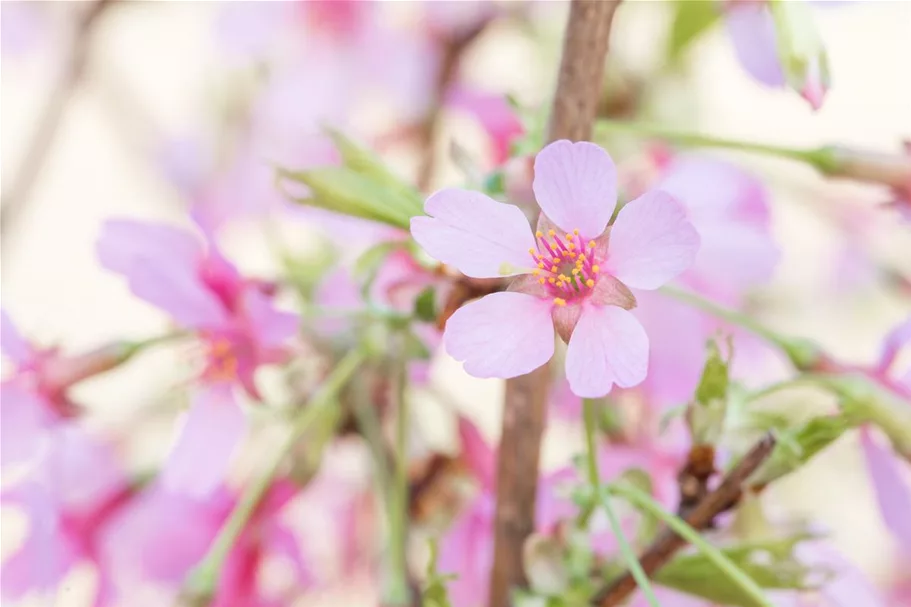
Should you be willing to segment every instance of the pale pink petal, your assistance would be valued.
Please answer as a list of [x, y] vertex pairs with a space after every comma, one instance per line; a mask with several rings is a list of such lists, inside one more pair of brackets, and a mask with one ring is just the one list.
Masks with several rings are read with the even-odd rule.
[[661, 408], [683, 404], [691, 398], [702, 374], [707, 341], [716, 329], [715, 325], [699, 311], [692, 307], [658, 293], [640, 293], [637, 307], [633, 312], [640, 321], [649, 336], [649, 374], [641, 388], [645, 390], [652, 405]]
[[201, 262], [204, 253], [202, 242], [189, 231], [167, 225], [128, 220], [109, 220], [103, 224], [101, 234], [96, 244], [96, 251], [102, 266], [112, 271], [127, 275], [136, 263], [159, 263], [167, 265], [181, 265], [193, 269]]
[[780, 250], [767, 230], [761, 226], [728, 220], [695, 222], [700, 238], [700, 247], [693, 266], [685, 275], [685, 280], [695, 282], [704, 294], [717, 295], [716, 299], [730, 298], [738, 295], [748, 288], [762, 285], [768, 282], [772, 276], [781, 256]]
[[305, 559], [301, 543], [297, 538], [292, 530], [282, 525], [272, 525], [265, 534], [265, 541], [266, 547], [270, 554], [286, 559], [292, 567], [295, 577], [294, 583], [296, 587], [305, 587], [312, 584], [315, 580], [313, 571]]
[[897, 355], [902, 349], [911, 344], [911, 317], [910, 317], [889, 332], [884, 341], [878, 364], [878, 369], [883, 372], [887, 372], [893, 364]]
[[486, 604], [491, 569], [493, 565], [493, 521], [495, 504], [491, 493], [485, 492], [478, 496], [472, 503], [457, 519], [447, 531], [440, 543], [437, 570], [441, 574], [455, 574], [457, 578], [448, 583], [449, 596], [453, 605], [461, 607], [481, 607]]
[[610, 231], [607, 266], [608, 272], [630, 287], [644, 289], [655, 289], [677, 276], [692, 265], [698, 251], [700, 242], [699, 234], [687, 219], [683, 208], [668, 193], [651, 190], [623, 207]]
[[448, 91], [446, 101], [449, 106], [463, 110], [474, 116], [484, 128], [491, 140], [491, 146], [494, 152], [493, 163], [498, 166], [509, 158], [510, 146], [511, 142], [522, 133], [524, 129], [521, 121], [514, 110], [503, 96], [490, 93], [462, 85], [457, 85]]
[[777, 47], [777, 39], [773, 17], [763, 2], [737, 2], [727, 2], [725, 9], [725, 21], [728, 32], [731, 37], [737, 57], [744, 68], [753, 78], [767, 85], [776, 87], [785, 85], [785, 79]]
[[155, 483], [118, 510], [101, 531], [100, 544], [107, 561], [122, 578], [127, 573], [138, 574], [145, 580], [174, 587], [183, 582], [190, 569], [202, 559], [230, 510], [230, 504], [223, 494], [218, 494], [204, 501], [194, 499], [188, 496], [169, 492], [159, 483]]
[[63, 533], [58, 506], [46, 488], [34, 483], [16, 488], [15, 504], [23, 509], [29, 520], [28, 534], [19, 549], [5, 560], [0, 571], [0, 584], [4, 601], [20, 599], [30, 591], [46, 592], [55, 588], [79, 558], [78, 550]]
[[19, 332], [9, 317], [5, 310], [0, 310], [0, 349], [4, 355], [17, 365], [21, 365], [27, 362], [34, 352], [32, 347], [29, 343]]
[[296, 334], [299, 326], [299, 319], [296, 314], [276, 308], [272, 299], [260, 291], [248, 288], [243, 295], [243, 303], [254, 339], [262, 346], [268, 348], [280, 347]]
[[583, 237], [591, 239], [600, 236], [604, 231], [615, 209], [617, 200], [617, 179], [616, 168], [609, 154], [602, 148], [592, 143], [561, 140], [550, 144], [540, 151], [535, 159], [533, 187], [537, 201], [545, 215], [566, 232], [578, 229]]
[[14, 381], [7, 381], [0, 386], [0, 416], [3, 420], [0, 424], [0, 465], [4, 466], [34, 461], [48, 445], [48, 428], [53, 421], [49, 404], [39, 397]]
[[243, 412], [234, 398], [229, 385], [218, 385], [201, 389], [196, 395], [162, 473], [165, 487], [172, 491], [202, 498], [214, 491], [223, 482], [232, 460], [233, 455], [242, 440], [246, 430], [246, 420]]
[[160, 308], [169, 314], [180, 324], [188, 327], [201, 328], [218, 326], [227, 321], [227, 313], [215, 294], [200, 281], [191, 268], [168, 266], [154, 261], [135, 265], [128, 274], [130, 288], [135, 295]]
[[461, 307], [448, 321], [445, 328], [444, 341], [446, 350], [453, 358], [464, 363], [465, 372], [480, 378], [508, 378], [526, 374], [547, 362], [554, 354], [554, 330], [550, 315], [552, 305], [550, 301], [515, 292], [503, 292], [490, 295]]
[[458, 431], [461, 443], [461, 458], [465, 460], [472, 471], [485, 489], [493, 491], [496, 475], [496, 454], [484, 439], [476, 425], [463, 416], [458, 417]]
[[477, 278], [490, 278], [525, 273], [534, 263], [528, 250], [537, 248], [527, 220], [521, 210], [513, 205], [497, 202], [481, 193], [456, 189], [444, 189], [430, 196], [425, 203], [425, 212], [431, 217], [414, 217], [411, 221], [411, 232], [416, 241], [434, 258], [457, 268], [466, 275]]
[[862, 447], [883, 520], [886, 525], [904, 547], [911, 548], [911, 489], [900, 472], [900, 467], [906, 464], [889, 451], [878, 444], [867, 428], [863, 428], [860, 435]]
[[590, 398], [600, 397], [610, 392], [613, 384], [623, 387], [631, 387], [645, 380], [648, 365], [649, 347], [648, 338], [642, 326], [630, 312], [616, 306], [586, 306], [569, 343], [566, 359], [566, 374], [573, 392], [581, 397]]

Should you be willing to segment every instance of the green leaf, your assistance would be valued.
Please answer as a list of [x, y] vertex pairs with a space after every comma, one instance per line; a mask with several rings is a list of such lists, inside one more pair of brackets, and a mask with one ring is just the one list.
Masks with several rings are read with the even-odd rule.
[[422, 607], [453, 607], [447, 593], [446, 582], [454, 578], [454, 576], [448, 575], [442, 575], [437, 572], [437, 568], [438, 548], [435, 540], [429, 541], [430, 557], [428, 564], [426, 580], [422, 594]]
[[674, 3], [674, 15], [668, 39], [667, 54], [667, 59], [670, 64], [679, 60], [683, 54], [696, 39], [714, 25], [718, 20], [721, 14], [721, 7], [714, 0], [679, 0]]
[[357, 173], [369, 178], [380, 185], [409, 201], [414, 215], [422, 214], [423, 204], [422, 197], [418, 190], [406, 182], [387, 167], [380, 158], [367, 148], [358, 144], [340, 132], [330, 128], [324, 129], [333, 141], [342, 158], [343, 165]]
[[813, 418], [795, 428], [778, 431], [776, 445], [770, 456], [750, 478], [749, 483], [762, 485], [782, 477], [798, 469], [840, 437], [844, 432], [857, 426], [857, 419], [844, 415], [832, 415]]
[[708, 354], [700, 381], [696, 389], [693, 402], [687, 407], [686, 418], [694, 443], [701, 444], [716, 444], [720, 437], [727, 412], [728, 401], [730, 356], [726, 359], [722, 357], [717, 341], [711, 340], [708, 345]]
[[388, 255], [398, 248], [402, 246], [400, 242], [391, 241], [389, 242], [381, 242], [369, 248], [360, 255], [355, 261], [353, 265], [352, 272], [353, 277], [357, 283], [361, 285], [362, 294], [366, 297], [378, 272]]
[[418, 296], [415, 301], [414, 308], [414, 316], [420, 320], [427, 322], [433, 322], [436, 320], [435, 289], [431, 286], [427, 286]]
[[[812, 588], [811, 582], [819, 583], [820, 574], [829, 572], [809, 567], [799, 562], [794, 553], [795, 547], [802, 541], [809, 539], [807, 534], [745, 543], [721, 549], [724, 554], [763, 589], [776, 590], [800, 590]], [[744, 593], [740, 587], [725, 576], [718, 575], [716, 566], [700, 552], [696, 554], [679, 556], [657, 571], [654, 578], [658, 584], [706, 599], [714, 603], [743, 607], [755, 607], [757, 601]]]

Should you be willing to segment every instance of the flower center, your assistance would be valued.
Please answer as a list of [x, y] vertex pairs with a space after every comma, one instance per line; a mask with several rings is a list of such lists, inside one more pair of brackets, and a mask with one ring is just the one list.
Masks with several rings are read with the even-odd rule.
[[564, 239], [553, 230], [549, 230], [546, 235], [539, 230], [535, 235], [539, 250], [529, 249], [537, 267], [532, 273], [538, 280], [554, 297], [555, 305], [565, 305], [567, 301], [588, 294], [595, 286], [600, 270], [595, 257], [595, 240], [586, 241], [576, 228], [572, 233], [566, 233]]
[[209, 341], [206, 356], [206, 367], [204, 373], [204, 377], [210, 381], [232, 381], [237, 378], [238, 361], [232, 344], [229, 339], [222, 337], [216, 337]]

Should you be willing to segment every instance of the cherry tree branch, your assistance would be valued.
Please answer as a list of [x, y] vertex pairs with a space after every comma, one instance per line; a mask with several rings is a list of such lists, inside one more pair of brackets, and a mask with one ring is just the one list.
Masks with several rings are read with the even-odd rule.
[[[497, 497], [494, 530], [494, 564], [491, 576], [489, 603], [490, 607], [507, 607], [511, 588], [525, 584], [522, 556], [524, 542], [534, 529], [537, 483], [541, 441], [544, 427], [548, 387], [548, 366], [544, 365], [530, 374], [507, 381], [497, 475]], [[611, 25], [619, 0], [572, 0], [566, 28], [558, 84], [553, 103], [548, 134], [549, 141], [561, 139], [584, 140], [591, 139], [603, 80]]]
[[[713, 491], [707, 494], [683, 519], [692, 529], [703, 530], [710, 526], [717, 516], [736, 505], [742, 493], [744, 484], [747, 480], [771, 454], [776, 442], [772, 434], [767, 434], [749, 450], [739, 462], [725, 476], [721, 484]], [[687, 545], [687, 541], [671, 529], [665, 528], [643, 553], [639, 559], [642, 568], [649, 577], [670, 561], [676, 553]], [[602, 607], [615, 607], [622, 604], [638, 586], [631, 572], [626, 572], [599, 590], [592, 599], [592, 604]]]

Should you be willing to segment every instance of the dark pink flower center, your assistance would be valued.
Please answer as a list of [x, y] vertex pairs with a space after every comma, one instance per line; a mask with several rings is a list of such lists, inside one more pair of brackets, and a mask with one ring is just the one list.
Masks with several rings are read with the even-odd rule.
[[532, 273], [554, 298], [555, 305], [565, 305], [568, 301], [589, 295], [597, 282], [601, 270], [594, 240], [585, 240], [576, 229], [562, 237], [550, 229], [546, 235], [542, 231], [535, 232], [539, 250], [529, 249], [537, 267]]

